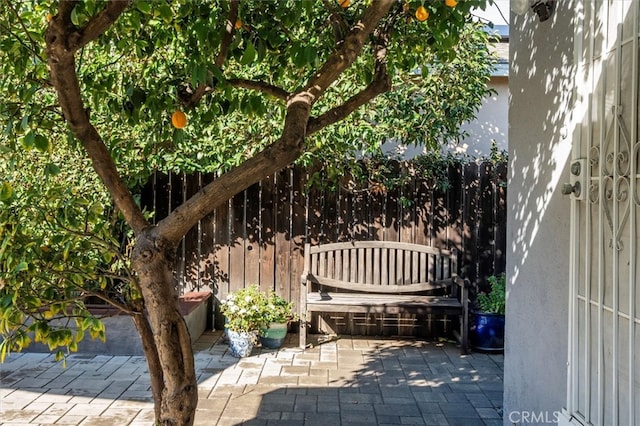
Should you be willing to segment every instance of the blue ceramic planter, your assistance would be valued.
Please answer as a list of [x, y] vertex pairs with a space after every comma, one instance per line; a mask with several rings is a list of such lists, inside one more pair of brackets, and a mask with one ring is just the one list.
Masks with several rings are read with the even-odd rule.
[[250, 355], [257, 340], [255, 332], [238, 332], [227, 329], [227, 333], [229, 340], [229, 345], [231, 354], [235, 357], [239, 358], [246, 357]]
[[476, 349], [486, 351], [500, 351], [504, 350], [504, 335], [505, 319], [504, 315], [478, 312], [473, 312], [470, 327], [470, 338], [471, 346]]
[[260, 337], [260, 341], [263, 347], [271, 349], [275, 349], [280, 348], [283, 344], [287, 334], [287, 330], [288, 326], [287, 323], [271, 323], [268, 329], [263, 329]]

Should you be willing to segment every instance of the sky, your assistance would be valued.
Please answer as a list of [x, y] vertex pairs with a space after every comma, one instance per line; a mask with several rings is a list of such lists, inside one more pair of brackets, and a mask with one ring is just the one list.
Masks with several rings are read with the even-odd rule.
[[485, 11], [480, 10], [476, 10], [473, 14], [484, 19], [491, 21], [496, 25], [508, 25], [509, 15], [509, 0], [497, 0], [492, 4], [487, 6]]

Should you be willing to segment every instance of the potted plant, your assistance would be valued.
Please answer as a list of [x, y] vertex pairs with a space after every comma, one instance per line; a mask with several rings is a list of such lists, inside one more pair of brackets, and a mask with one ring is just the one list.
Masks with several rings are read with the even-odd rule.
[[249, 356], [257, 340], [259, 331], [267, 324], [265, 317], [265, 308], [267, 305], [267, 297], [264, 293], [260, 291], [257, 285], [252, 285], [229, 294], [225, 300], [221, 301], [221, 311], [225, 318], [225, 326], [229, 340], [231, 354], [236, 357], [244, 357]]
[[479, 309], [473, 312], [473, 317], [471, 324], [470, 337], [471, 345], [476, 349], [487, 351], [500, 351], [504, 349], [505, 306], [506, 302], [506, 278], [504, 272], [503, 274], [490, 276], [487, 280], [491, 288], [490, 292], [481, 293], [477, 296], [476, 303]]
[[260, 334], [260, 341], [263, 347], [274, 349], [280, 348], [284, 342], [287, 332], [289, 323], [298, 317], [293, 310], [293, 303], [288, 301], [271, 290], [268, 296], [266, 308], [264, 314], [264, 318], [265, 322]]

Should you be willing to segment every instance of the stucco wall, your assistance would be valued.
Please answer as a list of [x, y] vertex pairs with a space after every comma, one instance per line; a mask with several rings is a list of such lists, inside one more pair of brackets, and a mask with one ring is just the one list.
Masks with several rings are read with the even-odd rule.
[[476, 119], [463, 125], [462, 129], [467, 132], [468, 136], [457, 146], [450, 146], [451, 150], [468, 154], [474, 157], [488, 156], [490, 153], [492, 142], [495, 141], [497, 146], [500, 150], [507, 150], [508, 146], [508, 116], [509, 102], [508, 77], [500, 76], [493, 77], [487, 86], [496, 92], [484, 99], [482, 105], [477, 114]]
[[549, 420], [550, 425], [555, 419], [554, 414], [565, 405], [568, 307], [570, 199], [560, 193], [560, 185], [568, 179], [568, 162], [571, 150], [570, 98], [573, 81], [573, 1], [557, 2], [557, 9], [551, 20], [541, 23], [532, 11], [522, 16], [511, 15], [510, 46], [510, 80], [509, 139], [510, 177], [508, 185], [507, 266], [508, 281], [504, 394], [504, 425], [532, 423], [523, 421], [534, 413], [538, 419]]

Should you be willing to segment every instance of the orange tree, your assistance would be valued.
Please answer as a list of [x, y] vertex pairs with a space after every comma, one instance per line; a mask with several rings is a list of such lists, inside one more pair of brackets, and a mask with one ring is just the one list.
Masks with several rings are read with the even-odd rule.
[[[485, 94], [491, 61], [486, 36], [470, 18], [470, 10], [485, 1], [309, 0], [283, 1], [131, 1], [113, 0], [15, 2], [0, 0], [0, 113], [4, 126], [0, 135], [0, 308], [1, 357], [34, 341], [46, 342], [59, 358], [74, 350], [85, 334], [104, 338], [104, 327], [85, 307], [86, 296], [96, 296], [131, 315], [140, 335], [149, 367], [157, 424], [192, 425], [198, 396], [190, 338], [178, 308], [173, 271], [176, 245], [193, 225], [238, 192], [294, 162], [319, 159], [333, 165], [357, 151], [373, 151], [387, 138], [433, 146], [459, 136], [459, 124], [471, 117]], [[135, 192], [154, 170], [215, 171], [220, 176], [157, 223], [152, 225]]]

